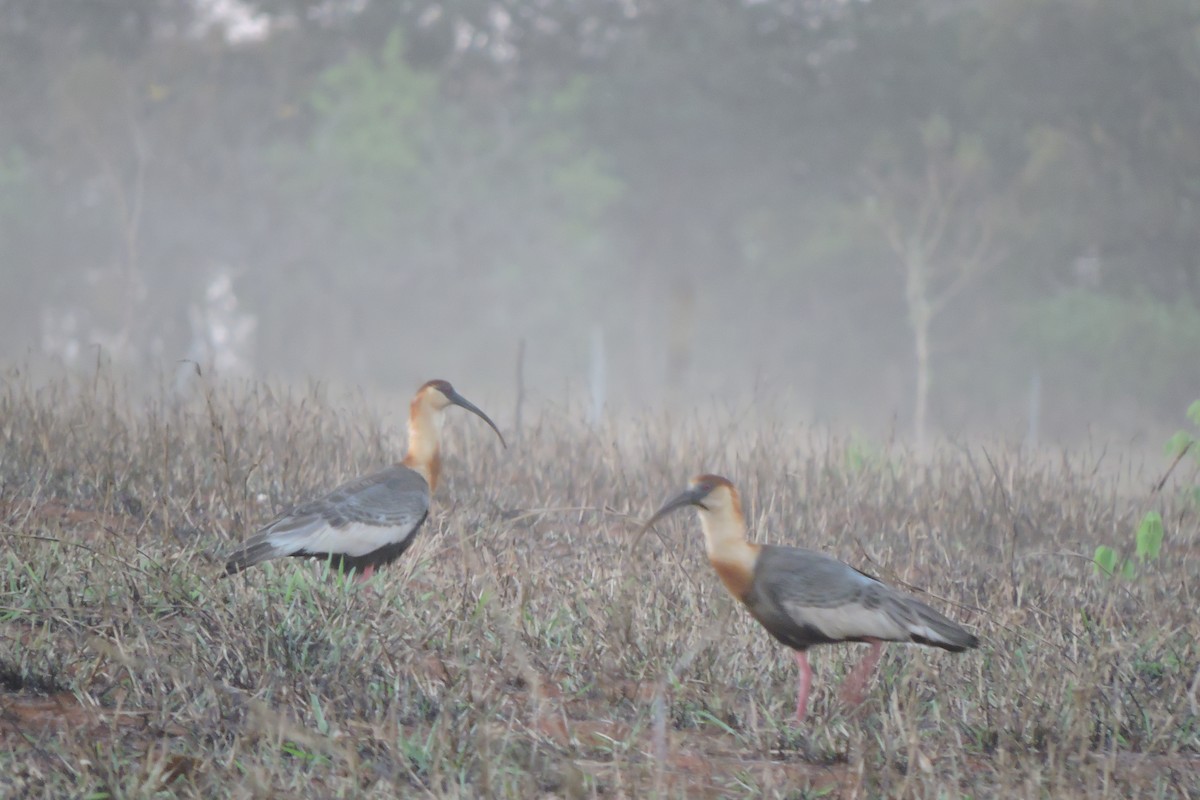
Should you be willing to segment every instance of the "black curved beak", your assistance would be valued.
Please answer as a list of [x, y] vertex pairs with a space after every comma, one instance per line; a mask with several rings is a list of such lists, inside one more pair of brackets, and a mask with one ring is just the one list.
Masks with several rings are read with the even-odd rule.
[[503, 446], [507, 449], [507, 444], [495, 423], [480, 409], [462, 396], [456, 390], [451, 390], [447, 395], [447, 399], [453, 404], [463, 408], [484, 420], [495, 432], [500, 439]]
[[707, 493], [701, 488], [689, 487], [666, 501], [643, 526], [639, 529], [631, 546], [631, 550], [636, 548], [644, 534], [658, 521], [665, 516], [678, 509], [686, 506], [699, 504]]

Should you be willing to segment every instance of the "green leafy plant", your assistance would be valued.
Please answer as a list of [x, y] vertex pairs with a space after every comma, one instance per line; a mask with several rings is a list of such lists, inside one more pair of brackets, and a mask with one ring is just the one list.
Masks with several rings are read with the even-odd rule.
[[[1118, 562], [1116, 553], [1113, 548], [1106, 545], [1097, 546], [1094, 556], [1094, 568], [1097, 575], [1113, 576], [1118, 570]], [[1119, 566], [1122, 576], [1131, 580], [1135, 574], [1134, 564], [1128, 560], [1122, 560]]]
[[[1179, 462], [1190, 453], [1195, 462], [1200, 466], [1200, 399], [1190, 405], [1186, 413], [1195, 430], [1180, 430], [1170, 437], [1165, 446], [1165, 455], [1173, 459], [1171, 466], [1154, 491], [1161, 489], [1170, 473]], [[1162, 515], [1157, 511], [1148, 511], [1141, 519], [1135, 533], [1135, 557], [1141, 565], [1158, 558], [1164, 538]], [[1115, 550], [1107, 545], [1101, 545], [1096, 548], [1093, 558], [1095, 574], [1111, 576], [1119, 572], [1126, 579], [1134, 579], [1137, 567], [1131, 559], [1119, 559]], [[1191, 499], [1200, 505], [1200, 486], [1192, 486]]]
[[[1192, 424], [1194, 430], [1180, 429], [1168, 439], [1164, 449], [1166, 455], [1174, 459], [1176, 464], [1190, 453], [1194, 462], [1200, 467], [1200, 400], [1196, 400], [1189, 407], [1186, 413], [1187, 418]], [[1200, 506], [1200, 484], [1190, 488], [1190, 496], [1193, 502]]]
[[[1161, 514], [1156, 511], [1149, 511], [1144, 515], [1137, 528], [1135, 535], [1135, 554], [1138, 561], [1143, 564], [1156, 559], [1159, 555], [1164, 537], [1164, 532]], [[1094, 554], [1094, 570], [1097, 575], [1111, 576], [1120, 573], [1123, 578], [1131, 581], [1136, 575], [1136, 566], [1131, 559], [1119, 559], [1115, 549], [1106, 545], [1099, 545]]]
[[1137, 529], [1136, 538], [1136, 554], [1139, 560], [1144, 563], [1148, 560], [1153, 560], [1158, 557], [1164, 536], [1163, 526], [1161, 516], [1158, 511], [1149, 511], [1143, 518]]

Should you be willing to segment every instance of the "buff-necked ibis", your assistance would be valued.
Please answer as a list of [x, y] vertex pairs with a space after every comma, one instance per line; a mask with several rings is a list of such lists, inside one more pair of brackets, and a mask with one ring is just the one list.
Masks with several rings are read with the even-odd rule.
[[268, 560], [287, 556], [326, 559], [343, 571], [356, 570], [360, 580], [367, 580], [376, 568], [396, 560], [410, 545], [429, 512], [431, 494], [436, 488], [440, 472], [440, 436], [445, 409], [454, 404], [481, 417], [505, 443], [495, 423], [480, 409], [465, 399], [445, 380], [432, 380], [423, 385], [412, 399], [409, 412], [407, 450], [402, 462], [350, 481], [317, 498], [293, 508], [264, 526], [227, 559], [226, 571], [229, 575]]
[[863, 685], [878, 661], [884, 641], [914, 642], [957, 652], [978, 646], [978, 638], [928, 605], [828, 555], [808, 549], [748, 542], [739, 493], [728, 479], [714, 475], [701, 475], [692, 480], [689, 487], [667, 501], [639, 531], [638, 538], [664, 515], [688, 505], [698, 509], [709, 560], [727, 589], [775, 639], [792, 649], [800, 672], [796, 715], [799, 722], [805, 718], [812, 677], [806, 650], [815, 645], [848, 642], [869, 642], [872, 650], [846, 678], [842, 692], [843, 701], [860, 702]]

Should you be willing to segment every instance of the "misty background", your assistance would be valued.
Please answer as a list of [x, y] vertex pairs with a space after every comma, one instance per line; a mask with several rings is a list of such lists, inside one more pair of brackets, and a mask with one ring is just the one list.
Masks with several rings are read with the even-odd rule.
[[525, 394], [531, 404], [587, 396], [598, 379], [610, 409], [687, 409], [699, 403], [773, 403], [803, 422], [921, 438], [981, 434], [1066, 442], [1100, 434], [1146, 439], [1181, 425], [1188, 403], [1200, 397], [1200, 5], [1193, 0], [874, 0], [461, 0], [112, 0], [92, 3], [0, 0], [0, 359], [92, 368], [98, 354], [153, 384], [191, 358], [220, 378], [318, 379], [404, 397], [428, 377], [448, 378], [473, 400], [514, 397], [518, 349], [524, 341]]

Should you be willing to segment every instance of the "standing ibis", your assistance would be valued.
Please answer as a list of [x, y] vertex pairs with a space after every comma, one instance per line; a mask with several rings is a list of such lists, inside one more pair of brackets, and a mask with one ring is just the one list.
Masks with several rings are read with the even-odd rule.
[[409, 412], [407, 450], [402, 462], [343, 484], [324, 495], [291, 509], [264, 526], [227, 559], [226, 574], [232, 574], [264, 561], [287, 556], [329, 559], [333, 566], [344, 571], [356, 570], [360, 580], [367, 580], [376, 568], [396, 560], [411, 544], [416, 533], [428, 514], [431, 494], [436, 488], [440, 471], [440, 436], [445, 409], [454, 404], [480, 416], [505, 443], [495, 423], [480, 409], [465, 399], [445, 380], [432, 380], [423, 385], [412, 399]]
[[914, 642], [957, 652], [978, 646], [978, 638], [921, 601], [901, 592], [823, 553], [795, 547], [757, 544], [746, 541], [746, 529], [738, 492], [728, 479], [714, 475], [702, 475], [693, 479], [688, 488], [667, 501], [639, 531], [638, 538], [663, 516], [684, 506], [697, 506], [710, 562], [727, 589], [776, 640], [793, 649], [800, 672], [796, 715], [798, 722], [805, 718], [812, 677], [806, 651], [814, 645], [848, 642], [869, 642], [872, 648], [864, 659], [847, 677], [842, 690], [842, 701], [861, 702], [863, 685], [878, 661], [884, 641]]

